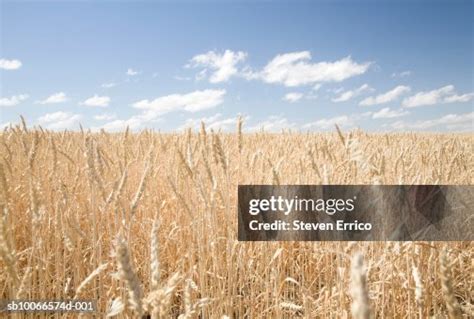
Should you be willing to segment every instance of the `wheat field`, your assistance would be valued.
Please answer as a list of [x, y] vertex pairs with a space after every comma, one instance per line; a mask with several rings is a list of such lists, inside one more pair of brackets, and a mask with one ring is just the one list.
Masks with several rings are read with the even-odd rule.
[[[99, 132], [52, 132], [20, 125], [4, 130], [1, 135], [0, 182], [2, 217], [0, 221], [0, 299], [97, 299], [98, 312], [93, 317], [115, 316], [121, 318], [147, 317], [156, 318], [421, 318], [472, 317], [474, 313], [473, 287], [474, 251], [472, 242], [237, 242], [237, 184], [473, 184], [473, 134], [390, 133], [368, 133], [358, 130], [343, 132], [338, 129], [328, 133], [267, 132], [243, 133], [240, 121], [234, 133], [213, 132], [202, 125], [200, 130], [177, 133], [162, 133], [150, 131], [113, 133]], [[76, 314], [36, 314], [35, 317], [76, 317]]]

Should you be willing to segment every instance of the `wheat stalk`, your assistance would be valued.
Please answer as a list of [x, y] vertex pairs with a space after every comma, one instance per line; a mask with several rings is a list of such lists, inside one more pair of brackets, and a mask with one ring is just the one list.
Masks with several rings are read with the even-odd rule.
[[238, 151], [240, 155], [242, 153], [243, 143], [243, 135], [242, 133], [243, 119], [240, 115], [237, 122], [237, 126], [238, 144]]
[[78, 298], [83, 292], [86, 287], [101, 273], [108, 268], [108, 263], [104, 263], [106, 264], [103, 264], [98, 267], [85, 278], [79, 285], [76, 290], [75, 295], [73, 299], [78, 299]]
[[130, 212], [133, 216], [138, 205], [138, 203], [144, 192], [146, 183], [146, 179], [150, 168], [149, 164], [147, 164], [144, 170], [140, 181], [139, 186], [132, 201], [130, 205]]
[[423, 296], [424, 290], [423, 283], [421, 277], [421, 276], [417, 267], [413, 265], [412, 268], [412, 275], [415, 282], [415, 299], [419, 309], [419, 313], [420, 319], [423, 315], [423, 310], [424, 300]]
[[118, 237], [116, 241], [116, 257], [119, 273], [120, 279], [126, 283], [127, 291], [129, 296], [128, 301], [131, 307], [135, 312], [139, 318], [143, 313], [142, 302], [142, 292], [141, 285], [137, 276], [133, 269], [128, 248], [127, 243], [122, 237]]
[[369, 302], [369, 298], [366, 279], [366, 271], [364, 267], [363, 256], [361, 253], [356, 253], [352, 260], [351, 268], [351, 272], [350, 293], [352, 298], [352, 302], [351, 311], [354, 318], [359, 319], [367, 319], [371, 318], [371, 310]]
[[450, 319], [459, 318], [461, 317], [461, 310], [458, 302], [455, 296], [450, 272], [448, 263], [447, 250], [443, 249], [440, 256], [440, 272], [442, 289], [445, 300], [448, 313]]
[[227, 162], [225, 154], [223, 149], [221, 140], [217, 134], [213, 134], [213, 151], [217, 160], [221, 165], [225, 173], [227, 170]]
[[159, 214], [160, 210], [158, 210], [153, 221], [150, 237], [151, 249], [150, 258], [151, 262], [150, 266], [151, 270], [151, 290], [153, 291], [159, 289], [160, 277], [160, 271], [159, 248], [159, 241], [158, 237], [159, 223]]

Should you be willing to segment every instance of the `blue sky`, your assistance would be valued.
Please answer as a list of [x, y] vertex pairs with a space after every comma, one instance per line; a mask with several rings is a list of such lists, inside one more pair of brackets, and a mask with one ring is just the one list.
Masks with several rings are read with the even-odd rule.
[[65, 3], [36, 1], [24, 2], [1, 1], [0, 92], [0, 125], [17, 122], [21, 113], [29, 124], [55, 129], [77, 129], [79, 121], [85, 128], [119, 130], [129, 125], [132, 129], [153, 128], [166, 131], [197, 126], [202, 119], [213, 129], [232, 130], [239, 115], [246, 118], [246, 128], [278, 131], [282, 129], [334, 130], [334, 122], [347, 129], [358, 127], [372, 131], [413, 130], [446, 131], [473, 131], [474, 114], [473, 1], [373, 1], [213, 2], [191, 1], [185, 2], [69, 1]]

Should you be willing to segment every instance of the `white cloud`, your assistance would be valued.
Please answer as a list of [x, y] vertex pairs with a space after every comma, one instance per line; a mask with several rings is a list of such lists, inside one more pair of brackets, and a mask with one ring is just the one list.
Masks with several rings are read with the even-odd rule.
[[151, 101], [147, 100], [142, 100], [135, 102], [132, 106], [135, 108], [148, 110], [158, 114], [163, 114], [174, 111], [183, 110], [190, 112], [195, 112], [216, 107], [223, 102], [224, 95], [226, 94], [226, 90], [215, 90], [207, 89], [209, 90], [196, 91], [186, 94], [173, 94], [157, 98]]
[[456, 94], [446, 97], [443, 102], [446, 103], [454, 103], [458, 102], [462, 103], [467, 102], [474, 98], [474, 93], [469, 93], [465, 94], [459, 95]]
[[102, 114], [96, 115], [95, 114], [94, 119], [100, 121], [108, 120], [108, 121], [116, 119], [116, 114], [112, 114], [104, 113]]
[[209, 81], [212, 83], [226, 82], [233, 76], [237, 75], [249, 80], [259, 79], [267, 83], [279, 83], [288, 87], [292, 87], [311, 84], [314, 85], [314, 90], [318, 90], [320, 86], [319, 82], [339, 82], [354, 76], [360, 75], [366, 72], [372, 63], [371, 62], [357, 63], [349, 56], [333, 62], [324, 61], [316, 63], [311, 62], [311, 55], [309, 51], [294, 52], [277, 55], [260, 71], [253, 71], [248, 65], [239, 70], [237, 66], [247, 58], [247, 52], [226, 50], [224, 53], [218, 53], [214, 51], [210, 51], [204, 54], [194, 56], [185, 67], [204, 67], [196, 76], [197, 80], [203, 79], [209, 76]]
[[401, 109], [399, 110], [391, 110], [391, 109], [387, 107], [388, 108], [384, 108], [379, 111], [373, 113], [372, 116], [373, 120], [374, 119], [395, 118], [404, 116], [409, 114], [409, 112]]
[[239, 71], [239, 75], [245, 79], [250, 81], [251, 80], [257, 80], [261, 79], [259, 72], [255, 71], [249, 66], [248, 65], [244, 67]]
[[392, 73], [391, 77], [394, 78], [401, 78], [410, 76], [412, 73], [411, 71], [407, 70], [408, 71], [396, 72]]
[[290, 92], [292, 93], [287, 93], [283, 98], [283, 100], [287, 101], [291, 103], [294, 103], [302, 99], [303, 98], [303, 94], [298, 92]]
[[415, 107], [427, 105], [433, 105], [441, 102], [443, 98], [454, 93], [454, 85], [448, 85], [441, 88], [427, 92], [423, 91], [404, 99], [403, 104], [404, 107]]
[[361, 94], [367, 91], [373, 91], [373, 90], [368, 84], [364, 84], [358, 88], [354, 90], [350, 90], [343, 92], [337, 97], [332, 99], [333, 102], [344, 102], [349, 100], [360, 95]]
[[100, 127], [101, 128], [108, 131], [118, 131], [123, 130], [127, 127], [128, 127], [133, 130], [136, 129], [140, 128], [145, 122], [140, 116], [132, 116], [132, 117], [126, 120], [116, 120], [109, 122], [105, 124]]
[[[222, 119], [221, 119], [211, 122], [208, 123], [207, 128], [215, 130], [219, 130], [228, 131], [236, 128], [238, 120], [239, 120], [239, 116], [234, 117]], [[243, 117], [243, 121], [245, 121], [249, 119], [249, 118], [250, 117], [247, 116]]]
[[221, 54], [214, 51], [210, 51], [204, 54], [197, 55], [192, 58], [187, 66], [190, 67], [202, 67], [206, 68], [198, 74], [198, 78], [201, 79], [205, 77], [208, 69], [213, 71], [208, 80], [212, 83], [219, 83], [228, 81], [232, 76], [238, 74], [237, 64], [245, 60], [247, 56], [247, 53], [240, 51], [236, 52], [229, 50], [225, 50], [225, 52]]
[[298, 128], [296, 124], [291, 122], [286, 118], [281, 115], [275, 115], [268, 117], [268, 119], [258, 123], [247, 130], [252, 131], [256, 131], [263, 130], [269, 132], [279, 132], [283, 130], [289, 129], [293, 129]]
[[204, 90], [202, 91], [196, 91], [186, 94], [173, 94], [157, 98], [151, 101], [147, 100], [142, 100], [135, 102], [132, 107], [144, 110], [141, 113], [133, 116], [128, 119], [117, 119], [104, 124], [100, 128], [111, 131], [124, 130], [127, 126], [131, 129], [137, 129], [142, 127], [148, 123], [153, 123], [161, 121], [159, 116], [170, 112], [182, 110], [189, 112], [195, 112], [215, 107], [223, 102], [223, 98], [226, 92], [225, 90]]
[[305, 123], [301, 125], [290, 121], [286, 118], [282, 116], [270, 116], [268, 119], [249, 128], [249, 130], [254, 131], [258, 131], [263, 127], [265, 131], [270, 131], [277, 132], [283, 129], [308, 130], [321, 130], [334, 129], [336, 124], [341, 127], [347, 128], [354, 127], [357, 123], [357, 121], [362, 120], [371, 116], [373, 112], [366, 112], [364, 113], [360, 113], [348, 115], [341, 115], [330, 118], [325, 118], [312, 122]]
[[313, 91], [318, 91], [322, 86], [322, 84], [318, 83], [319, 84], [315, 84], [313, 87]]
[[[225, 131], [229, 131], [235, 129], [239, 118], [239, 116], [232, 117], [228, 118], [222, 118], [221, 112], [216, 114], [209, 117], [205, 117], [198, 119], [187, 119], [183, 125], [178, 130], [183, 130], [189, 128], [198, 129], [203, 121], [206, 125], [206, 129], [211, 129], [216, 131], [220, 130]], [[249, 117], [243, 117], [244, 121], [249, 119]]]
[[91, 97], [80, 103], [82, 105], [94, 107], [107, 107], [110, 103], [110, 97], [106, 96], [101, 96], [95, 95]]
[[9, 70], [14, 70], [18, 69], [22, 66], [22, 62], [19, 60], [15, 59], [11, 60], [5, 59], [1, 58], [3, 59], [0, 59], [0, 69]]
[[71, 114], [73, 113], [58, 111], [60, 112], [49, 113], [42, 116], [38, 118], [38, 124], [48, 129], [55, 130], [71, 129], [79, 127], [79, 120], [83, 117], [78, 114]]
[[65, 93], [63, 92], [59, 92], [51, 95], [44, 100], [35, 102], [38, 104], [56, 104], [66, 102], [68, 99]]
[[423, 91], [419, 92], [414, 95], [404, 99], [402, 105], [405, 107], [415, 107], [432, 105], [444, 103], [467, 102], [474, 98], [474, 93], [470, 93], [461, 95], [456, 95], [455, 89], [453, 85], [448, 85], [438, 89], [430, 91]]
[[128, 68], [126, 74], [129, 76], [134, 76], [139, 74], [140, 72], [136, 70], [135, 70], [132, 68]]
[[258, 75], [264, 82], [271, 83], [279, 83], [284, 85], [290, 87], [312, 84], [319, 82], [339, 82], [354, 76], [360, 75], [366, 72], [370, 68], [371, 62], [358, 63], [353, 61], [350, 56], [333, 62], [326, 62], [310, 63], [311, 55], [309, 51], [302, 51], [283, 54], [278, 55], [270, 61]]
[[410, 91], [410, 87], [401, 85], [383, 94], [378, 95], [374, 97], [369, 97], [363, 100], [359, 103], [359, 105], [364, 106], [369, 106], [383, 104], [388, 103], [395, 100], [400, 96]]
[[324, 118], [320, 120], [313, 122], [308, 123], [302, 126], [303, 128], [308, 129], [324, 129], [322, 130], [330, 129], [334, 128], [336, 124], [341, 127], [351, 127], [355, 125], [355, 117], [351, 116], [343, 115], [342, 116], [338, 116], [330, 118]]
[[459, 114], [449, 114], [437, 119], [416, 121], [416, 122], [409, 123], [405, 121], [400, 121], [390, 124], [395, 129], [407, 129], [422, 130], [429, 129], [435, 127], [442, 126], [451, 130], [462, 129], [462, 130], [466, 129], [474, 130], [474, 112], [469, 113]]
[[107, 83], [104, 83], [100, 86], [103, 88], [111, 88], [117, 86], [117, 83], [111, 82]]
[[19, 94], [21, 95], [16, 95], [12, 96], [9, 98], [0, 98], [0, 107], [6, 107], [15, 106], [19, 104], [23, 101], [27, 99], [28, 99], [29, 96], [26, 94]]
[[222, 117], [222, 113], [216, 113], [216, 114], [209, 117], [205, 117], [199, 118], [198, 119], [194, 118], [187, 119], [183, 125], [179, 127], [179, 130], [183, 130], [188, 128], [197, 129], [200, 127], [200, 123], [203, 122], [207, 124], [216, 122], [217, 121]]
[[145, 127], [148, 123], [157, 123], [161, 121], [156, 112], [145, 111], [137, 115], [132, 116], [127, 119], [117, 119], [106, 123], [101, 126], [93, 128], [94, 130], [103, 129], [110, 131], [116, 131], [123, 130], [127, 127], [133, 130]]

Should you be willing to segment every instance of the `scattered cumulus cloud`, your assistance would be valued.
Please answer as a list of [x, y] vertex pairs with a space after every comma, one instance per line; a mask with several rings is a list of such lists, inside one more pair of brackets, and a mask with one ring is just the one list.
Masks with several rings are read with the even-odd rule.
[[238, 69], [238, 65], [246, 60], [248, 55], [246, 52], [240, 51], [225, 50], [223, 53], [212, 51], [194, 56], [185, 67], [190, 68], [203, 68], [196, 76], [197, 80], [208, 78], [211, 83], [219, 83], [228, 81], [233, 76], [239, 76], [249, 80], [261, 80], [267, 83], [273, 83], [282, 84], [288, 87], [293, 87], [305, 85], [314, 85], [314, 90], [319, 90], [321, 82], [339, 82], [352, 77], [365, 73], [369, 68], [372, 63], [368, 62], [360, 63], [356, 62], [349, 56], [336, 61], [324, 61], [313, 63], [311, 60], [311, 55], [309, 51], [292, 52], [277, 55], [264, 66], [262, 70], [254, 71], [248, 65]]
[[409, 112], [405, 110], [401, 109], [397, 110], [391, 110], [391, 109], [387, 107], [388, 108], [384, 108], [379, 111], [373, 113], [372, 116], [373, 119], [377, 119], [394, 118], [401, 117], [409, 114]]
[[108, 120], [108, 121], [116, 119], [116, 114], [102, 113], [104, 114], [95, 115], [94, 118], [96, 120], [101, 121]]
[[160, 114], [164, 114], [170, 112], [180, 110], [191, 112], [195, 112], [216, 107], [223, 102], [224, 95], [226, 94], [226, 90], [215, 90], [209, 89], [207, 90], [196, 91], [185, 94], [173, 94], [157, 98], [153, 100], [142, 100], [135, 102], [132, 106], [135, 108], [154, 111]]
[[268, 83], [273, 83], [282, 84], [288, 87], [293, 87], [318, 83], [319, 82], [339, 82], [364, 73], [370, 68], [371, 62], [358, 63], [352, 60], [351, 56], [332, 62], [325, 61], [314, 63], [311, 62], [311, 55], [309, 51], [302, 51], [277, 55], [259, 72], [257, 77]]
[[[282, 99], [290, 103], [295, 103], [304, 99], [316, 98], [316, 92], [329, 82], [338, 83], [347, 79], [364, 74], [373, 66], [372, 62], [354, 61], [351, 56], [332, 61], [313, 61], [309, 51], [291, 52], [276, 55], [261, 68], [253, 70], [248, 66], [242, 66], [248, 58], [247, 52], [226, 50], [222, 52], [212, 51], [192, 57], [186, 67], [197, 69], [196, 79], [205, 79], [212, 83], [224, 83], [235, 77], [281, 85], [292, 88]], [[333, 129], [335, 124], [345, 128], [354, 127], [360, 119], [397, 119], [385, 126], [398, 130], [426, 130], [430, 129], [473, 130], [474, 112], [462, 114], [449, 114], [433, 119], [395, 121], [410, 114], [410, 108], [440, 104], [471, 102], [474, 98], [474, 92], [458, 93], [452, 84], [428, 91], [411, 92], [410, 86], [399, 85], [390, 90], [380, 94], [366, 94], [375, 90], [366, 83], [358, 87], [349, 89], [339, 88], [327, 89], [333, 103], [345, 102], [360, 97], [359, 105], [364, 106], [382, 105], [395, 101], [401, 102], [401, 109], [385, 107], [377, 111], [353, 114], [345, 114], [324, 118], [318, 118], [314, 121], [298, 124], [282, 115], [273, 115], [248, 128], [251, 131], [262, 130], [277, 132], [286, 129], [295, 129], [322, 130]], [[132, 104], [133, 108], [138, 109], [137, 114], [125, 119], [118, 118], [117, 114], [109, 113], [98, 114], [92, 117], [106, 130], [124, 130], [127, 126], [133, 129], [143, 128], [148, 124], [162, 121], [161, 115], [180, 111], [192, 113], [215, 108], [223, 103], [227, 91], [222, 89], [205, 89], [182, 94], [172, 94], [150, 99], [139, 100]], [[83, 115], [60, 111], [43, 115], [37, 119], [37, 123], [48, 129], [57, 130], [77, 128]], [[198, 128], [202, 120], [209, 129], [226, 131], [234, 129], [239, 116], [226, 116], [219, 113], [206, 117], [188, 118], [180, 128]], [[95, 94], [78, 104], [94, 107], [108, 107], [111, 101], [110, 97]], [[65, 92], [57, 92], [34, 103], [43, 105], [68, 102], [69, 98]], [[30, 97], [26, 94], [20, 94], [9, 97], [0, 97], [0, 107], [9, 107], [19, 105]], [[0, 59], [0, 69], [13, 70], [22, 68], [22, 62], [17, 60]], [[124, 81], [135, 82], [141, 77], [134, 77], [142, 72], [128, 67]], [[407, 70], [390, 74], [393, 79], [408, 78], [413, 73]], [[107, 89], [123, 83], [119, 82], [102, 83], [101, 87]], [[191, 77], [175, 76], [174, 79], [180, 81], [191, 81]], [[305, 89], [300, 86], [307, 86], [308, 92], [302, 93], [296, 91]], [[152, 77], [156, 77], [158, 73], [153, 73]]]
[[22, 66], [22, 62], [20, 60], [14, 59], [10, 60], [2, 58], [1, 60], [0, 58], [0, 69], [9, 70], [14, 70], [18, 69]]
[[126, 74], [126, 75], [131, 76], [135, 76], [139, 74], [140, 72], [136, 70], [135, 70], [132, 68], [128, 68]]
[[79, 122], [82, 118], [82, 116], [78, 114], [74, 114], [69, 112], [65, 112], [59, 111], [60, 112], [49, 113], [42, 116], [37, 119], [38, 124], [48, 129], [55, 130], [73, 129], [79, 127]]
[[373, 91], [373, 89], [367, 84], [363, 84], [363, 85], [356, 89], [352, 90], [350, 90], [340, 93], [340, 95], [335, 98], [332, 99], [332, 101], [337, 103], [340, 102], [344, 102], [349, 100], [360, 95], [361, 94], [368, 91]]
[[412, 73], [411, 71], [407, 70], [408, 71], [396, 72], [392, 73], [391, 76], [393, 78], [402, 78], [410, 76]]
[[462, 103], [467, 102], [474, 98], [474, 93], [469, 93], [465, 94], [459, 95], [456, 94], [446, 97], [443, 102], [446, 103], [454, 103], [458, 102]]
[[340, 115], [333, 117], [327, 118], [323, 118], [319, 120], [303, 124], [301, 127], [308, 130], [327, 130], [334, 129], [336, 124], [340, 127], [345, 128], [351, 128], [357, 125], [358, 121], [363, 120], [370, 117], [374, 113], [370, 112], [365, 112], [363, 113], [355, 113], [348, 115]]
[[59, 92], [51, 95], [45, 99], [40, 101], [38, 101], [35, 103], [44, 105], [45, 104], [54, 104], [63, 103], [67, 101], [68, 101], [67, 95], [63, 92]]
[[197, 55], [192, 58], [187, 66], [195, 68], [200, 67], [205, 68], [198, 74], [197, 78], [202, 79], [206, 77], [207, 73], [211, 73], [209, 76], [209, 82], [216, 83], [227, 82], [230, 78], [238, 73], [237, 65], [246, 59], [247, 53], [241, 51], [235, 52], [231, 50], [225, 50], [224, 54], [213, 51], [210, 51], [204, 54]]
[[127, 119], [116, 119], [106, 123], [100, 127], [106, 130], [113, 131], [124, 130], [127, 126], [131, 129], [138, 129], [149, 123], [155, 123], [161, 121], [160, 116], [169, 112], [180, 111], [195, 112], [216, 107], [222, 103], [226, 92], [225, 90], [204, 90], [200, 91], [195, 91], [185, 94], [173, 94], [157, 98], [153, 100], [141, 100], [132, 104], [132, 107], [143, 110], [142, 112]]
[[343, 115], [339, 116], [338, 116], [330, 118], [325, 118], [312, 122], [303, 125], [302, 127], [306, 129], [319, 129], [323, 130], [332, 129], [334, 128], [336, 124], [340, 127], [353, 127], [355, 124], [355, 118], [351, 116]]
[[450, 114], [443, 116], [439, 118], [428, 120], [421, 120], [414, 122], [398, 121], [391, 124], [391, 127], [395, 129], [402, 130], [410, 129], [417, 130], [424, 130], [433, 128], [441, 126], [450, 130], [463, 130], [468, 129], [473, 130], [474, 126], [474, 111], [469, 113], [459, 114]]
[[200, 127], [200, 123], [203, 122], [206, 124], [213, 123], [217, 121], [222, 117], [222, 113], [217, 113], [213, 115], [208, 117], [197, 118], [193, 118], [187, 119], [183, 125], [178, 129], [183, 130], [188, 128], [197, 129]]
[[[238, 115], [235, 117], [226, 118], [215, 120], [217, 121], [209, 122], [206, 127], [209, 129], [215, 130], [216, 131], [220, 130], [225, 131], [229, 131], [236, 128], [237, 123], [239, 119]], [[243, 119], [244, 121], [248, 119], [248, 117], [244, 117]]]
[[[224, 118], [221, 113], [217, 113], [217, 114], [207, 117], [197, 119], [195, 118], [187, 119], [184, 124], [180, 126], [179, 130], [184, 130], [188, 128], [196, 129], [200, 128], [201, 122], [204, 122], [206, 126], [206, 129], [211, 129], [215, 131], [220, 131], [218, 130], [226, 131], [230, 131], [236, 128], [239, 117], [238, 115], [234, 117]], [[244, 121], [248, 120], [250, 118], [248, 117], [243, 117]]]
[[124, 120], [120, 120], [120, 119], [109, 122], [108, 122], [100, 127], [99, 128], [99, 129], [103, 129], [109, 131], [120, 131], [125, 129], [128, 127], [133, 130], [138, 129], [144, 125], [147, 121], [146, 121], [139, 116], [132, 116], [131, 118]]
[[111, 88], [117, 86], [117, 83], [113, 82], [107, 82], [109, 83], [104, 83], [100, 86], [103, 88]]
[[368, 97], [363, 100], [359, 103], [359, 105], [364, 106], [368, 106], [384, 104], [391, 102], [395, 100], [402, 95], [408, 92], [410, 92], [410, 87], [401, 85], [385, 93], [375, 96]]
[[92, 107], [108, 107], [110, 103], [111, 100], [110, 97], [106, 96], [101, 96], [95, 95], [91, 97], [79, 104]]
[[284, 95], [283, 100], [287, 101], [291, 103], [293, 103], [297, 102], [303, 98], [303, 94], [298, 92], [291, 92]]
[[29, 96], [26, 94], [22, 94], [18, 95], [14, 95], [8, 98], [7, 97], [1, 98], [0, 99], [0, 107], [8, 107], [15, 106], [19, 104], [25, 100], [28, 99]]
[[266, 120], [260, 122], [253, 126], [249, 127], [248, 131], [256, 131], [263, 130], [269, 132], [279, 132], [283, 130], [293, 129], [298, 128], [296, 124], [289, 121], [288, 119], [281, 115], [271, 115], [273, 116], [269, 116]]
[[408, 97], [404, 99], [402, 105], [407, 108], [425, 106], [433, 105], [437, 104], [461, 102], [468, 102], [474, 98], [474, 92], [462, 95], [458, 95], [455, 91], [455, 87], [452, 85], [448, 85], [431, 91], [423, 91], [419, 92], [412, 96]]

